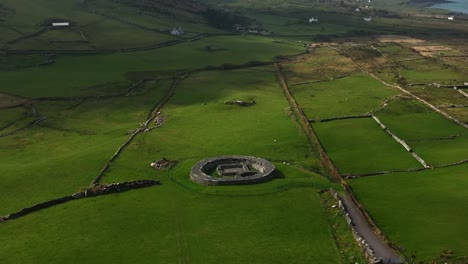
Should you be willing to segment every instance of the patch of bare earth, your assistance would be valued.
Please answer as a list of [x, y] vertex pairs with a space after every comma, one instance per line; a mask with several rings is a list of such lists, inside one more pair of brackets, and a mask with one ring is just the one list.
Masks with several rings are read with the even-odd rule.
[[427, 41], [420, 39], [414, 38], [406, 36], [390, 35], [383, 35], [379, 37], [378, 36], [378, 41], [382, 42], [383, 43], [391, 43], [404, 44], [419, 45], [424, 43]]
[[24, 103], [28, 100], [25, 99], [12, 96], [5, 94], [0, 93], [0, 108], [5, 108], [17, 105], [23, 103]]

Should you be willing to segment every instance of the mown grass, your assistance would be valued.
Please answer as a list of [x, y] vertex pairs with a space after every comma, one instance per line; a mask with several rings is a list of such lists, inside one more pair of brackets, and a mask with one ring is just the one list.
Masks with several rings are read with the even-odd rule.
[[398, 93], [396, 90], [386, 87], [379, 82], [363, 74], [357, 74], [351, 76], [331, 81], [309, 84], [299, 85], [291, 87], [293, 95], [304, 111], [308, 118], [318, 120], [327, 118], [340, 117], [354, 115], [362, 115], [370, 112], [380, 107], [385, 99]]
[[374, 120], [369, 117], [364, 119], [353, 119], [319, 123], [314, 123], [313, 127], [317, 132], [319, 139], [325, 150], [341, 173], [361, 173], [400, 169], [417, 168], [422, 167], [403, 147], [382, 130]]
[[464, 227], [468, 219], [468, 208], [466, 187], [467, 183], [466, 173], [468, 166], [464, 165], [441, 169], [437, 169], [414, 173], [398, 173], [375, 177], [360, 178], [349, 182], [358, 198], [369, 212], [380, 228], [386, 235], [393, 242], [408, 256], [415, 256], [414, 263], [433, 263], [429, 260], [436, 259], [445, 250], [452, 250], [458, 256], [468, 255], [468, 246], [467, 242], [468, 230]]

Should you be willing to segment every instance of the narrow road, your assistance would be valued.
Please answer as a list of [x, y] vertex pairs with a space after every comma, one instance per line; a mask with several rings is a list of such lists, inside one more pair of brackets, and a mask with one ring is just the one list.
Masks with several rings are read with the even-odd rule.
[[398, 255], [394, 252], [392, 248], [382, 241], [381, 238], [376, 235], [373, 230], [369, 225], [363, 215], [355, 208], [354, 204], [351, 199], [347, 196], [341, 197], [345, 207], [349, 214], [353, 222], [355, 228], [363, 238], [364, 238], [374, 251], [376, 257], [379, 257], [383, 259], [385, 263], [399, 263], [400, 259]]

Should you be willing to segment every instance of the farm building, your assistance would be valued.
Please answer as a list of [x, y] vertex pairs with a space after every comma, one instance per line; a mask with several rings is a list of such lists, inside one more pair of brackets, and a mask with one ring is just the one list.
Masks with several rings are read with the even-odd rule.
[[455, 20], [455, 17], [454, 16], [450, 16], [449, 15], [448, 20], [453, 20], [451, 21]]
[[364, 21], [369, 22], [373, 21], [372, 20], [372, 18], [370, 17], [366, 17], [365, 16]]
[[70, 23], [68, 22], [56, 22], [52, 23], [52, 26], [55, 27], [69, 27], [70, 25]]
[[179, 36], [184, 34], [184, 33], [183, 29], [179, 27], [180, 28], [173, 28], [170, 32], [171, 35], [175, 36]]
[[313, 22], [318, 23], [319, 21], [319, 19], [314, 17], [313, 17], [309, 19], [309, 23], [315, 23]]

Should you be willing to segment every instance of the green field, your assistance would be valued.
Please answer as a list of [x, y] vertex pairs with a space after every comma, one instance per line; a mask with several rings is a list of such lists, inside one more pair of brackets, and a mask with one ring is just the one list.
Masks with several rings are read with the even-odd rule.
[[[191, 75], [179, 83], [176, 94], [162, 110], [162, 115], [167, 117], [163, 127], [145, 133], [135, 141], [114, 165], [109, 174], [105, 176], [104, 180], [109, 182], [152, 177], [155, 172], [148, 166], [153, 160], [164, 158], [175, 160], [182, 160], [191, 159], [193, 163], [211, 156], [226, 155], [249, 155], [263, 157], [270, 160], [280, 162], [292, 162], [316, 171], [320, 171], [320, 167], [313, 153], [307, 145], [306, 137], [298, 129], [288, 115], [289, 111], [287, 102], [282, 96], [282, 91], [276, 82], [271, 68], [256, 68], [251, 70], [221, 71], [207, 72]], [[249, 108], [223, 104], [229, 100], [241, 100], [248, 101], [253, 100], [257, 103]]]
[[193, 263], [230, 263], [249, 262], [254, 259], [256, 263], [288, 262], [299, 263], [314, 261], [333, 264], [339, 262], [339, 253], [334, 244], [326, 218], [321, 208], [319, 198], [313, 189], [295, 189], [270, 195], [252, 196], [218, 196], [199, 194], [185, 190], [173, 183], [163, 179], [163, 186], [121, 194], [74, 202], [32, 215], [1, 226], [0, 251], [6, 263], [67, 263], [76, 262], [99, 263], [103, 261], [118, 262], [152, 263], [156, 260], [166, 263], [183, 262], [189, 261]]
[[[4, 204], [1, 208], [1, 215], [7, 214], [38, 202], [62, 196], [76, 191], [89, 184], [119, 145], [126, 140], [128, 130], [137, 128], [139, 123], [146, 119], [146, 115], [153, 105], [160, 101], [168, 89], [170, 82], [163, 82], [156, 86], [150, 87], [147, 93], [138, 96], [117, 98], [106, 100], [87, 100], [79, 105], [80, 101], [64, 102], [44, 102], [36, 105], [36, 110], [41, 115], [49, 118], [37, 126], [5, 138], [0, 138], [0, 177], [2, 181], [0, 196]], [[18, 193], [24, 194], [18, 197]]]
[[444, 251], [451, 250], [458, 256], [468, 255], [468, 246], [466, 238], [468, 234], [465, 224], [468, 220], [468, 208], [466, 188], [467, 184], [467, 173], [468, 165], [464, 165], [450, 168], [430, 170], [416, 173], [398, 173], [375, 177], [361, 178], [349, 182], [358, 198], [370, 213], [377, 224], [390, 239], [408, 256], [415, 256], [415, 262], [432, 263], [428, 261], [434, 259]]
[[293, 95], [301, 106], [308, 118], [318, 120], [328, 118], [341, 117], [355, 115], [364, 115], [380, 107], [385, 99], [393, 95], [397, 94], [397, 91], [387, 88], [377, 81], [365, 75], [359, 74], [335, 80], [313, 84], [305, 84], [292, 87]]
[[[286, 54], [294, 55], [303, 51], [303, 47], [274, 43], [271, 38], [248, 36], [236, 36], [235, 38], [229, 37], [215, 37], [157, 50], [126, 53], [118, 53], [110, 55], [82, 56], [65, 56], [58, 58], [55, 64], [42, 67], [30, 68], [6, 72], [0, 72], [0, 77], [3, 83], [3, 90], [25, 96], [35, 97], [42, 96], [63, 96], [104, 94], [100, 89], [92, 89], [96, 85], [110, 86], [114, 83], [128, 83], [130, 78], [135, 75], [138, 79], [147, 78], [156, 78], [169, 72], [178, 70], [200, 68], [208, 66], [217, 66], [228, 63], [233, 64], [242, 64], [252, 61], [272, 61], [275, 55]], [[227, 49], [219, 52], [210, 52], [205, 49], [209, 44]], [[36, 84], [41, 83], [40, 89]]]
[[[457, 15], [456, 21], [447, 21], [448, 11], [425, 8], [424, 4], [408, 0], [366, 1], [342, 0], [321, 1], [295, 0], [0, 0], [0, 263], [276, 263], [361, 264], [366, 261], [329, 189], [352, 198], [353, 193], [342, 186], [350, 185], [358, 202], [396, 249], [396, 254], [405, 256], [408, 264], [466, 264], [468, 207], [467, 183], [468, 129], [449, 120], [397, 89], [398, 85], [464, 123], [468, 120], [467, 98], [450, 86], [467, 83], [467, 16]], [[260, 184], [225, 186], [206, 186], [195, 183], [189, 177], [192, 166], [200, 160], [220, 155], [248, 155], [267, 159], [275, 165], [276, 178]], [[141, 180], [159, 180], [161, 185], [109, 195], [70, 201], [3, 222], [5, 216], [31, 206], [81, 191], [108, 187], [90, 185], [95, 180], [102, 184]], [[370, 113], [374, 115], [430, 165], [443, 168], [425, 168], [371, 118]], [[160, 158], [174, 161], [174, 167], [158, 170], [149, 165]], [[70, 22], [70, 27], [54, 28], [52, 22]], [[172, 36], [170, 30], [181, 27], [183, 35]], [[392, 173], [387, 171], [416, 170], [420, 172]], [[232, 102], [255, 102], [247, 107]], [[310, 17], [319, 18], [319, 23], [308, 23]], [[379, 174], [383, 174], [359, 178], [360, 174]], [[347, 180], [339, 178], [334, 166]], [[256, 34], [253, 25], [261, 28]]]
[[374, 120], [370, 118], [352, 119], [312, 124], [316, 131], [320, 141], [328, 155], [329, 155], [341, 173], [365, 173], [399, 169], [418, 168], [422, 166], [398, 143], [382, 130]]
[[[77, 261], [95, 262], [102, 260], [102, 256], [112, 254], [108, 261], [135, 261], [141, 264], [162, 258], [166, 262], [189, 260], [196, 263], [236, 263], [254, 258], [258, 264], [293, 260], [298, 263], [316, 260], [322, 263], [338, 263], [340, 259], [327, 219], [321, 207], [317, 190], [332, 186], [325, 177], [295, 168], [295, 164], [319, 170], [304, 137], [288, 115], [288, 105], [269, 67], [229, 72], [207, 72], [192, 75], [179, 84], [176, 94], [162, 111], [167, 118], [163, 127], [148, 132], [139, 137], [113, 165], [104, 180], [108, 182], [154, 178], [163, 181], [162, 185], [149, 189], [71, 203], [29, 216], [1, 227], [5, 241], [14, 235], [16, 242], [0, 249], [11, 256], [7, 261], [26, 263], [40, 262], [57, 263]], [[105, 152], [112, 153], [108, 146], [87, 141], [91, 139], [104, 142], [102, 135], [114, 134], [113, 141], [104, 141], [115, 146], [125, 138], [122, 132], [131, 127], [116, 121], [144, 119], [145, 111], [139, 112], [141, 107], [157, 100], [161, 87], [155, 86], [142, 96], [83, 103], [70, 110], [62, 110], [72, 103], [41, 103], [37, 111], [52, 116], [46, 127], [67, 127], [70, 140], [82, 138], [84, 142], [74, 142], [76, 155], [104, 157]], [[208, 156], [222, 154], [240, 154], [261, 156], [277, 162], [279, 177], [271, 182], [244, 187], [203, 187], [188, 181], [189, 170], [193, 163]], [[56, 192], [47, 194], [59, 195], [85, 185], [92, 175], [83, 172], [99, 171], [93, 164], [103, 164], [104, 160], [96, 161], [81, 156], [72, 158], [82, 160], [80, 164], [73, 163], [64, 165], [69, 157], [57, 152], [60, 157], [55, 173], [64, 173], [68, 168], [76, 178], [67, 177], [60, 181], [52, 174], [48, 175], [47, 183], [54, 182]], [[148, 166], [151, 161], [163, 157], [180, 160], [180, 164], [175, 170], [158, 172]], [[27, 179], [28, 187], [32, 182], [37, 189], [30, 192], [27, 198], [45, 199], [40, 180]], [[223, 104], [225, 99], [256, 100], [256, 105], [246, 108]], [[28, 156], [37, 156], [50, 141], [25, 147]], [[39, 238], [47, 243], [23, 251], [24, 243], [30, 243]], [[3, 210], [10, 211], [27, 202], [24, 197]], [[76, 132], [79, 128], [97, 133], [86, 137]], [[20, 190], [18, 185], [2, 199], [9, 199]], [[106, 241], [109, 234], [125, 229], [110, 241]], [[105, 241], [107, 245], [98, 253], [93, 249]], [[61, 241], [66, 247], [44, 246]], [[345, 231], [344, 235], [349, 242], [351, 234]], [[44, 225], [29, 225], [37, 220]], [[221, 86], [220, 79], [230, 84]], [[54, 157], [48, 156], [47, 161], [52, 162]], [[16, 155], [10, 160], [21, 160]], [[282, 161], [293, 162], [283, 166]], [[64, 144], [66, 137], [62, 137], [60, 141]], [[59, 220], [68, 215], [67, 221]], [[46, 134], [58, 138], [52, 132]], [[79, 247], [84, 241], [87, 247]], [[351, 244], [351, 252], [357, 252]], [[256, 82], [251, 82], [254, 75]]]
[[406, 98], [391, 101], [387, 107], [379, 111], [375, 114], [390, 130], [403, 140], [410, 142], [415, 141], [434, 140], [441, 138], [464, 134], [468, 133], [466, 129], [446, 119], [442, 116], [431, 110], [422, 104], [414, 100]]

